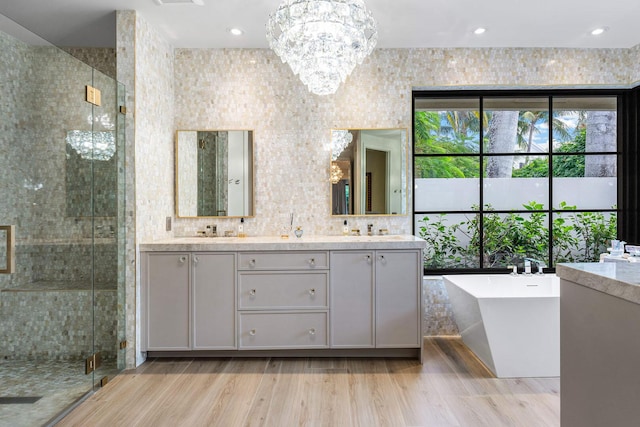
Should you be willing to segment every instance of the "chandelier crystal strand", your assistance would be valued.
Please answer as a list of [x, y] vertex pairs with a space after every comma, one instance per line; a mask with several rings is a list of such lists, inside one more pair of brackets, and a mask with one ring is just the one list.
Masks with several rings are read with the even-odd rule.
[[336, 160], [344, 150], [353, 140], [353, 135], [347, 130], [332, 130], [332, 160]]
[[293, 71], [309, 89], [313, 93], [320, 95], [333, 94], [350, 73], [373, 51], [377, 42], [377, 31], [375, 21], [362, 0], [284, 0], [275, 12], [270, 15], [267, 25], [267, 38], [271, 48]]

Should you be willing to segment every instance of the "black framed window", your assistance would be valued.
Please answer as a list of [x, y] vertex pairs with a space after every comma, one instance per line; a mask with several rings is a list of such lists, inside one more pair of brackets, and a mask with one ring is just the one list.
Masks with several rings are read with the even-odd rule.
[[524, 90], [519, 91], [416, 91], [413, 95], [413, 162], [414, 190], [413, 195], [414, 233], [428, 241], [424, 263], [425, 271], [439, 272], [505, 269], [513, 265], [523, 266], [526, 257], [553, 268], [559, 262], [595, 262], [618, 235], [620, 180], [618, 171], [621, 155], [621, 91], [590, 90], [554, 91]]

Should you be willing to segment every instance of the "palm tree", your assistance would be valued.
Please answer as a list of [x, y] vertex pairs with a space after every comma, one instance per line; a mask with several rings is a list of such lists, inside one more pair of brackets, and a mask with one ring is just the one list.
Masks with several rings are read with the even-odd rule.
[[[518, 124], [518, 147], [525, 148], [527, 153], [531, 153], [534, 136], [540, 132], [539, 125], [549, 122], [549, 111], [525, 111], [520, 114], [520, 118]], [[572, 136], [566, 123], [565, 123], [556, 116], [554, 116], [551, 123], [554, 139], [560, 141], [565, 141], [570, 140]], [[526, 161], [528, 163], [528, 156]]]
[[[586, 152], [610, 152], [615, 153], [617, 145], [617, 115], [616, 111], [587, 111], [586, 120], [587, 124], [586, 141]], [[615, 177], [617, 172], [616, 169], [616, 156], [612, 155], [595, 155], [590, 156], [585, 156], [585, 177]]]
[[[517, 137], [519, 111], [498, 110], [492, 112], [487, 133], [488, 140], [487, 153], [512, 153]], [[512, 176], [513, 162], [513, 156], [490, 156], [487, 162], [486, 174], [488, 178], [509, 178]]]

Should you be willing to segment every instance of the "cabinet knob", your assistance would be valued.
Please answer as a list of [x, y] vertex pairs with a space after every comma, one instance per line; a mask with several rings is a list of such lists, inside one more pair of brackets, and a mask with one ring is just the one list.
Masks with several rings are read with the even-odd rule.
[[249, 295], [253, 297], [254, 296], [256, 295], [256, 289], [252, 289], [249, 291]]
[[185, 263], [187, 259], [187, 257], [183, 255], [184, 256], [180, 256], [179, 258], [179, 262], [181, 263]]
[[309, 332], [309, 335], [313, 335], [312, 336], [316, 334], [316, 332], [315, 328], [310, 328], [308, 332]]
[[256, 260], [255, 259], [251, 259], [249, 262], [249, 266], [251, 267], [255, 267], [256, 263]]
[[309, 292], [308, 290], [310, 296], [313, 296], [311, 297], [315, 296], [316, 291], [315, 288], [311, 288], [310, 290], [309, 288]]
[[199, 260], [199, 259], [197, 256], [193, 258], [193, 262], [194, 264], [198, 264]]
[[310, 267], [315, 267], [315, 260], [316, 259], [312, 258], [308, 260]]
[[372, 262], [371, 255], [367, 255], [366, 254], [365, 259], [368, 264], [372, 264], [370, 263]]
[[384, 255], [379, 255], [378, 258], [381, 263], [386, 263], [386, 259], [385, 259]]
[[249, 335], [254, 336], [256, 335], [256, 329], [252, 329], [249, 331]]

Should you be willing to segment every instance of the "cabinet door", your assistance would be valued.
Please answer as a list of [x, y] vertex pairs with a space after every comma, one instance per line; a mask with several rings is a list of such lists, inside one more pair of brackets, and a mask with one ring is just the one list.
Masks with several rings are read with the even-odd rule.
[[420, 347], [420, 306], [421, 284], [420, 251], [376, 251], [376, 347]]
[[146, 299], [145, 303], [146, 315], [147, 350], [188, 350], [190, 346], [189, 338], [190, 334], [189, 323], [189, 275], [190, 255], [183, 253], [147, 253], [146, 258], [147, 264], [143, 273], [145, 277], [144, 282]]
[[226, 254], [192, 253], [194, 267], [193, 292], [193, 349], [236, 349], [235, 335], [235, 254]]
[[374, 301], [373, 278], [373, 265], [374, 253], [370, 251], [355, 252], [345, 251], [336, 251], [331, 253], [330, 303], [331, 347], [374, 347]]

